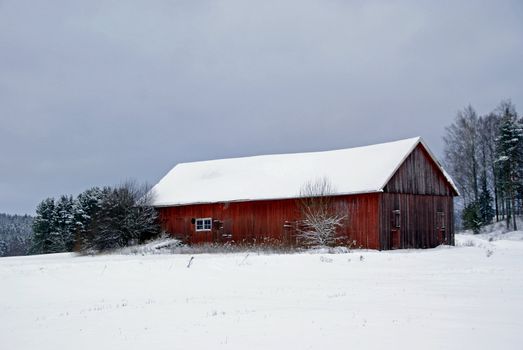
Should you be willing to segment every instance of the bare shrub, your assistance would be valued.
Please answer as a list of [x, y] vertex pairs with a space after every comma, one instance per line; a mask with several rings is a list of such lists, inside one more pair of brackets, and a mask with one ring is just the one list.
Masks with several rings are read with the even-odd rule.
[[341, 213], [337, 209], [333, 200], [334, 189], [330, 182], [327, 178], [321, 178], [314, 181], [310, 181], [304, 184], [300, 190], [299, 206], [301, 213], [301, 220], [298, 221], [297, 230], [297, 235], [298, 243], [311, 247], [325, 247], [337, 245], [340, 237], [337, 236], [337, 230], [344, 226], [347, 216]]

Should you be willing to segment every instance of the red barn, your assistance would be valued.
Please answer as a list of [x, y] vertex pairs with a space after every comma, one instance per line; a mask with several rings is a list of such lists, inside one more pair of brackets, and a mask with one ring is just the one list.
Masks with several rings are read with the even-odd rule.
[[326, 178], [334, 188], [333, 200], [337, 208], [343, 211], [348, 218], [347, 223], [339, 230], [339, 234], [347, 237], [361, 247], [374, 249], [427, 248], [443, 244], [454, 244], [453, 197], [459, 193], [451, 179], [420, 137], [363, 147], [321, 152], [258, 156], [177, 164], [152, 190], [154, 197], [154, 206], [158, 208], [163, 228], [168, 232], [191, 243], [216, 242], [234, 242], [251, 243], [269, 241], [293, 245], [296, 241], [296, 234], [293, 223], [300, 219], [298, 199], [300, 190], [304, 184], [319, 178]]

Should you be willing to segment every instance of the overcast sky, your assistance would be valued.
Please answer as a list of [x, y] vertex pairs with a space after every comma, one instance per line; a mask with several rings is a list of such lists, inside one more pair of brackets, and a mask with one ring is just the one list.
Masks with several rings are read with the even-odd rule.
[[115, 184], [129, 178], [153, 184], [178, 162], [250, 155], [336, 149], [422, 135], [436, 154], [441, 155], [443, 128], [453, 120], [457, 110], [470, 103], [482, 114], [491, 111], [501, 99], [511, 98], [521, 113], [523, 109], [523, 1], [448, 1], [246, 0], [128, 1], [46, 1], [0, 0], [0, 212], [31, 213], [44, 197], [77, 193], [91, 186]]

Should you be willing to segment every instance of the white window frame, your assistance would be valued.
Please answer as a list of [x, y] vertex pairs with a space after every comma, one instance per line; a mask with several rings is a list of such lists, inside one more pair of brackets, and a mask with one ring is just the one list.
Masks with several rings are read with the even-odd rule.
[[[195, 229], [197, 232], [210, 231], [212, 230], [212, 222], [213, 224], [212, 218], [208, 217], [209, 218], [196, 218], [195, 221]], [[198, 224], [198, 222], [201, 222], [201, 225]], [[199, 226], [203, 227], [199, 229], [198, 226]]]

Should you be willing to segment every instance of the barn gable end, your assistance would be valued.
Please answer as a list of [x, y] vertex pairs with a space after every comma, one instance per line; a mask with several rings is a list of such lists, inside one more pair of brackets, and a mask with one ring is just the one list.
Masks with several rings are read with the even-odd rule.
[[433, 158], [424, 145], [420, 142], [408, 156], [389, 180], [383, 189], [383, 192], [390, 193], [404, 193], [424, 195], [433, 195], [456, 196], [458, 193], [443, 172], [443, 171]]
[[383, 188], [383, 192], [380, 196], [379, 218], [380, 244], [381, 249], [410, 248], [423, 248], [434, 247], [440, 244], [454, 244], [453, 199], [458, 193], [454, 185], [436, 160], [422, 142], [419, 142], [394, 173]]

